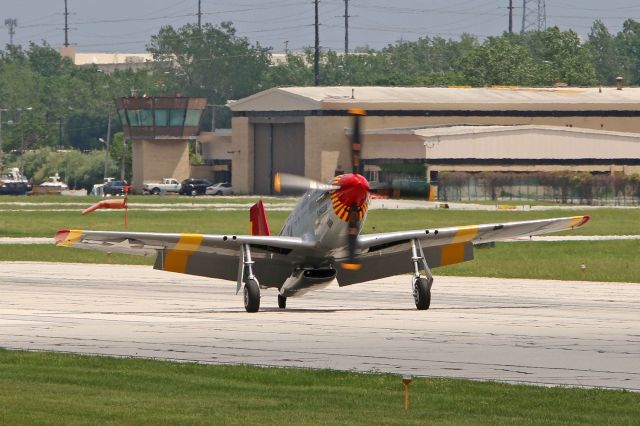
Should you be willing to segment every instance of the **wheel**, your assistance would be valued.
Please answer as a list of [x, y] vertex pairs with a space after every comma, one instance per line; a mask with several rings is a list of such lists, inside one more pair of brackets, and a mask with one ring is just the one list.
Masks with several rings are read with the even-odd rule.
[[159, 195], [161, 191], [160, 190], [159, 188], [153, 188], [151, 192], [154, 195]]
[[197, 190], [193, 189], [191, 192], [192, 197], [193, 196], [196, 196], [197, 194]]
[[222, 191], [217, 191], [215, 195], [219, 196], [223, 195]]
[[259, 310], [260, 302], [260, 290], [257, 281], [253, 279], [249, 279], [245, 284], [244, 289], [244, 305], [247, 312], [256, 312]]
[[286, 308], [286, 305], [287, 297], [280, 295], [278, 295], [278, 304], [279, 308], [284, 309]]
[[431, 296], [429, 283], [427, 279], [422, 277], [420, 278], [414, 278], [413, 287], [413, 295], [417, 310], [424, 310], [429, 309], [430, 305]]

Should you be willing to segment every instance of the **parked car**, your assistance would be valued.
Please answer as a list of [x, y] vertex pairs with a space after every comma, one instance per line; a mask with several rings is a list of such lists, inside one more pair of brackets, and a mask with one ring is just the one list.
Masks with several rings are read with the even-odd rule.
[[223, 182], [219, 183], [216, 183], [211, 186], [207, 187], [205, 193], [208, 195], [232, 195], [233, 193], [231, 184], [227, 182]]
[[118, 180], [114, 180], [107, 182], [103, 185], [102, 189], [103, 191], [103, 195], [122, 195], [129, 190], [129, 186], [126, 181]]
[[143, 191], [155, 195], [163, 194], [168, 193], [175, 193], [179, 192], [181, 188], [181, 184], [178, 180], [171, 178], [163, 178], [161, 182], [143, 183]]
[[212, 185], [208, 180], [204, 179], [185, 179], [182, 183], [179, 192], [180, 195], [202, 195], [206, 193], [206, 188]]

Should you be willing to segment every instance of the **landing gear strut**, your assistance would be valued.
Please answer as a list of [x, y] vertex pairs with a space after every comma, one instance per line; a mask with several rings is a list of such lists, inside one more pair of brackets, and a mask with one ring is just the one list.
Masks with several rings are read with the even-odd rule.
[[[418, 310], [424, 310], [429, 309], [431, 298], [431, 289], [433, 282], [433, 276], [427, 263], [421, 246], [419, 241], [414, 238], [411, 242], [412, 256], [411, 260], [414, 266], [414, 276], [412, 279], [412, 285], [414, 301]], [[422, 277], [420, 272], [421, 263], [424, 270], [426, 277]]]
[[[247, 312], [258, 312], [260, 305], [260, 288], [259, 283], [253, 272], [252, 267], [254, 263], [251, 257], [250, 246], [244, 243], [241, 247], [241, 256], [239, 266], [236, 294], [240, 289], [244, 281], [243, 299], [244, 301], [244, 306]], [[244, 279], [245, 269], [247, 274], [246, 280]]]

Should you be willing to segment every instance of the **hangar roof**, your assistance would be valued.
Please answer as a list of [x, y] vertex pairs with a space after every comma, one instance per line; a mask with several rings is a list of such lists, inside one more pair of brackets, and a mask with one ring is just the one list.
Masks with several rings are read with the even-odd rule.
[[363, 158], [408, 158], [485, 159], [490, 158], [513, 159], [532, 159], [567, 160], [604, 159], [611, 161], [618, 159], [624, 160], [640, 158], [640, 134], [552, 126], [527, 125], [513, 126], [447, 126], [372, 130], [364, 132]]
[[620, 91], [610, 87], [598, 88], [575, 88], [571, 87], [553, 88], [500, 87], [482, 88], [451, 87], [443, 88], [421, 87], [383, 87], [327, 86], [325, 87], [297, 87], [273, 88], [236, 101], [231, 101], [230, 106], [233, 112], [268, 111], [344, 110], [356, 107], [372, 110], [547, 110], [640, 110], [640, 88], [627, 87]]

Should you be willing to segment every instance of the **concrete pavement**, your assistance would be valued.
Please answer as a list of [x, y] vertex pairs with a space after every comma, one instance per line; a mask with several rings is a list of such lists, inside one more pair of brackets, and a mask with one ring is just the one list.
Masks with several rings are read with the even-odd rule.
[[407, 275], [341, 288], [334, 286], [289, 301], [287, 310], [277, 309], [276, 290], [263, 290], [261, 313], [247, 314], [243, 309], [241, 295], [235, 295], [235, 283], [156, 271], [149, 267], [15, 262], [0, 263], [0, 346], [5, 348], [144, 357], [212, 363], [246, 363], [268, 366], [286, 366], [413, 374], [417, 376], [441, 376], [510, 382], [626, 389], [640, 391], [640, 285], [635, 284], [445, 277], [436, 277], [431, 310], [415, 311]]

